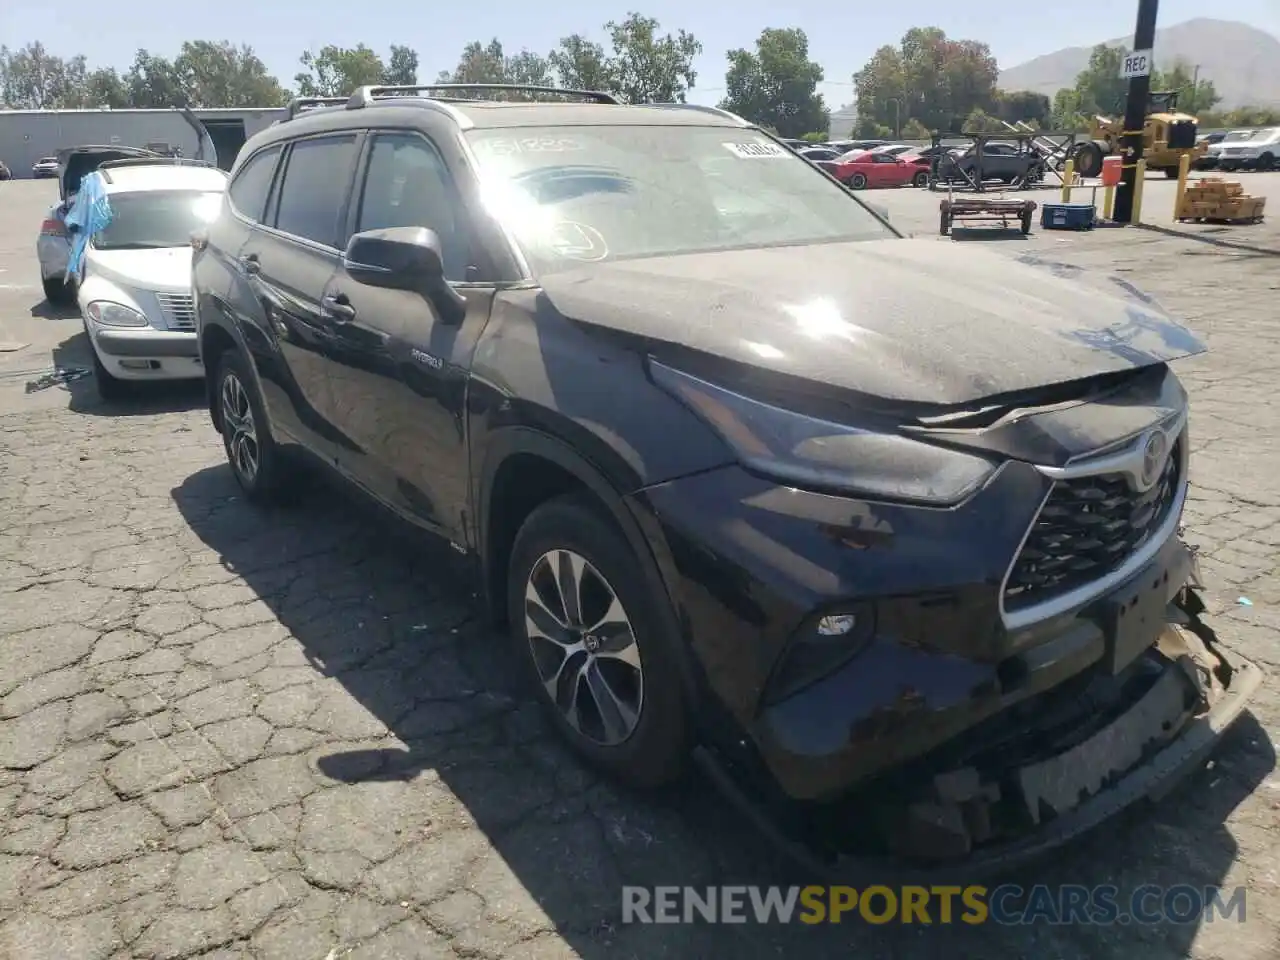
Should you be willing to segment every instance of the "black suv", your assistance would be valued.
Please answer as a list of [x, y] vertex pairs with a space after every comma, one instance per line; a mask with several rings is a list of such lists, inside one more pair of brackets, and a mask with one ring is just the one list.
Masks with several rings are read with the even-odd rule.
[[1187, 485], [1186, 394], [1166, 363], [1204, 348], [1146, 299], [1064, 277], [1062, 270], [933, 240], [907, 240], [839, 183], [759, 129], [725, 111], [689, 105], [624, 106], [606, 95], [561, 90], [439, 87], [363, 88], [343, 102], [291, 107], [289, 118], [251, 138], [236, 163], [221, 216], [194, 244], [194, 289], [211, 412], [237, 480], [252, 500], [290, 495], [290, 452], [307, 452], [416, 527], [438, 534], [469, 561], [559, 730], [589, 760], [639, 785], [669, 781], [695, 753], [736, 798], [829, 860], [842, 852], [1003, 862], [1023, 851], [1072, 835], [1154, 788], [1213, 740], [1198, 724], [1211, 709], [1216, 730], [1236, 713], [1257, 675], [1197, 641], [1191, 555], [1177, 536]]

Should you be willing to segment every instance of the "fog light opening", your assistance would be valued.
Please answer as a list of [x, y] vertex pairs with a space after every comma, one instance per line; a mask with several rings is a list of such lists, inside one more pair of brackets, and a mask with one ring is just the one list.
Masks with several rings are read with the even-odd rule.
[[852, 632], [857, 625], [858, 619], [855, 614], [849, 614], [828, 615], [820, 618], [816, 627], [816, 632], [821, 636], [834, 637], [847, 635]]

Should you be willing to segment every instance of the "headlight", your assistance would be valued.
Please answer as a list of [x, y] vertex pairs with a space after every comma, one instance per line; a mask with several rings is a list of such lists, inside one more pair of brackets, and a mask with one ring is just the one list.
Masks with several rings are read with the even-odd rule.
[[148, 326], [149, 322], [145, 315], [134, 309], [120, 304], [108, 301], [94, 301], [89, 304], [86, 311], [89, 317], [93, 320], [104, 325], [124, 327], [143, 327]]
[[944, 506], [958, 503], [983, 486], [996, 470], [995, 464], [983, 457], [929, 445], [893, 433], [860, 429], [799, 414], [740, 395], [654, 361], [650, 363], [654, 382], [683, 400], [719, 434], [748, 469], [795, 485], [848, 492], [872, 498]]

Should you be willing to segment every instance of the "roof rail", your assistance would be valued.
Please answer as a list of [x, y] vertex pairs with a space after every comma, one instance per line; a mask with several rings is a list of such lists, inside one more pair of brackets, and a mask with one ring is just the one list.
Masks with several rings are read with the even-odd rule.
[[110, 175], [111, 170], [129, 167], [156, 166], [188, 166], [212, 169], [219, 169], [216, 164], [210, 161], [185, 158], [156, 156], [157, 157], [132, 157], [103, 162], [96, 167], [97, 171], [101, 172], [105, 180], [109, 183], [113, 182]]
[[341, 105], [347, 103], [347, 97], [297, 97], [292, 99], [287, 106], [287, 119], [293, 119], [302, 113], [312, 109]]
[[[454, 92], [475, 91], [490, 93], [513, 92], [575, 98], [595, 103], [610, 105], [621, 105], [620, 101], [610, 93], [539, 85], [478, 83], [440, 83], [424, 85], [390, 86], [375, 85], [359, 87], [346, 102], [347, 109], [360, 109], [369, 106], [376, 100], [425, 94], [433, 99], [457, 102], [480, 99], [476, 97], [452, 97], [447, 95]], [[431, 96], [430, 92], [442, 92], [445, 96]]]
[[738, 115], [718, 107], [703, 104], [673, 102], [669, 103], [660, 103], [642, 104], [647, 106], [670, 109], [687, 109], [712, 114], [732, 121], [744, 127], [753, 126], [750, 122]]

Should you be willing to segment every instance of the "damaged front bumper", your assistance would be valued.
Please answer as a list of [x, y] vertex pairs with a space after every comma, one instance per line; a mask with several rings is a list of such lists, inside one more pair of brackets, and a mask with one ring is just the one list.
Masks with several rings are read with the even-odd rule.
[[[1099, 669], [1088, 683], [1047, 698], [1034, 724], [1015, 730], [1007, 717], [996, 716], [958, 763], [956, 753], [934, 758], [926, 777], [886, 777], [854, 799], [817, 809], [779, 811], [748, 795], [729, 769], [707, 750], [699, 754], [702, 765], [766, 835], [817, 876], [836, 882], [886, 882], [887, 878], [972, 882], [1040, 858], [1140, 801], [1160, 799], [1202, 763], [1264, 679], [1259, 667], [1219, 646], [1201, 618], [1204, 608], [1195, 590], [1201, 586], [1193, 557], [1188, 554], [1188, 581], [1164, 609], [1164, 623], [1154, 644], [1121, 668]], [[840, 837], [845, 834], [887, 838], [886, 849], [866, 856]]]

